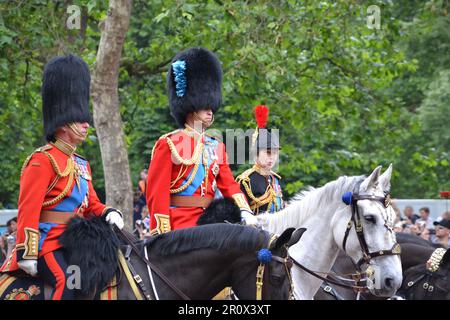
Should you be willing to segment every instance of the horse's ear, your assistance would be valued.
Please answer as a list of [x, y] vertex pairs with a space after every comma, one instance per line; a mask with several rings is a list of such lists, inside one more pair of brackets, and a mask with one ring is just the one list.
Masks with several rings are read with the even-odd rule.
[[392, 171], [392, 163], [391, 163], [388, 168], [379, 178], [379, 183], [382, 188], [382, 190], [386, 192], [390, 192], [391, 186], [390, 179], [391, 181]]
[[275, 242], [272, 242], [269, 249], [276, 249], [288, 242], [291, 237], [291, 236], [295, 230], [295, 228], [288, 228], [277, 238]]
[[301, 238], [303, 234], [307, 229], [305, 228], [300, 228], [296, 230], [295, 230], [287, 244], [288, 248], [289, 247], [297, 243]]
[[365, 191], [373, 187], [376, 187], [378, 183], [378, 180], [380, 176], [381, 168], [383, 167], [379, 166], [377, 167], [376, 167], [369, 177], [368, 177], [361, 183], [360, 190]]
[[440, 266], [446, 267], [447, 266], [450, 264], [450, 251], [447, 249], [441, 261]]

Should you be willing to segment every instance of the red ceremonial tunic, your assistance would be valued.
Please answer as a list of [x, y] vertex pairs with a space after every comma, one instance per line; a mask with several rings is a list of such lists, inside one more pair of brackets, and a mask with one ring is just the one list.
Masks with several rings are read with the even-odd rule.
[[35, 259], [60, 248], [59, 238], [68, 225], [41, 221], [41, 212], [45, 211], [51, 213], [56, 212], [60, 215], [75, 213], [81, 216], [92, 214], [99, 216], [103, 214], [107, 208], [98, 198], [91, 181], [91, 170], [89, 164], [85, 159], [58, 143], [49, 144], [36, 150], [25, 162], [22, 172], [20, 183], [20, 190], [18, 206], [18, 218], [16, 247], [0, 269], [0, 271], [13, 271], [18, 269], [17, 261], [24, 259]]
[[225, 145], [214, 138], [207, 135], [201, 136], [191, 130], [186, 129], [175, 131], [159, 138], [155, 145], [148, 173], [146, 198], [150, 216], [150, 230], [157, 228], [158, 224], [155, 215], [163, 215], [170, 218], [170, 229], [163, 230], [162, 232], [195, 226], [199, 217], [205, 210], [201, 207], [191, 207], [171, 205], [171, 196], [201, 197], [214, 199], [217, 189], [226, 197], [233, 197], [239, 206], [248, 208], [248, 205], [238, 183], [234, 179], [233, 175], [228, 165]]

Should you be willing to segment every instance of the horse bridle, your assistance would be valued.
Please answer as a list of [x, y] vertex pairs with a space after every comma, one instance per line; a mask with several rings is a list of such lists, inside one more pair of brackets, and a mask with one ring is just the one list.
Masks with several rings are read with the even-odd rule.
[[[396, 242], [391, 249], [371, 252], [370, 251], [364, 236], [364, 231], [360, 215], [356, 201], [363, 200], [379, 201], [387, 209], [391, 204], [390, 194], [386, 192], [384, 197], [380, 197], [369, 195], [359, 195], [357, 191], [364, 180], [360, 180], [355, 187], [355, 192], [346, 192], [342, 197], [343, 202], [348, 205], [351, 205], [352, 215], [347, 225], [343, 240], [342, 247], [346, 253], [346, 243], [352, 226], [355, 225], [357, 237], [361, 247], [363, 256], [356, 264], [351, 258], [351, 260], [358, 272], [350, 275], [351, 279], [342, 279], [340, 280], [354, 281], [356, 285], [351, 285], [343, 284], [328, 278], [319, 275], [318, 273], [329, 275], [329, 273], [310, 270], [291, 257], [294, 264], [313, 276], [329, 283], [342, 287], [352, 289], [358, 292], [366, 291], [367, 287], [361, 285], [364, 280], [363, 277], [368, 276], [370, 277], [374, 274], [367, 272], [361, 272], [361, 266], [365, 263], [370, 264], [370, 260], [375, 257], [391, 255], [400, 255], [401, 251], [401, 246]], [[392, 226], [391, 228], [385, 220], [384, 226], [387, 228], [388, 232], [393, 232]]]
[[[287, 253], [285, 258], [280, 257], [275, 255], [270, 255], [270, 260], [268, 261], [263, 261], [259, 260], [260, 262], [256, 274], [256, 300], [262, 300], [262, 290], [264, 282], [264, 272], [266, 264], [270, 262], [271, 259], [275, 261], [283, 264], [285, 268], [286, 274], [289, 280], [290, 287], [289, 296], [289, 300], [293, 295], [293, 285], [292, 278], [290, 273], [290, 269], [292, 266], [292, 260]], [[269, 249], [272, 243], [278, 238], [276, 235], [272, 235], [270, 239], [268, 245]], [[287, 250], [289, 248], [286, 248], [286, 252]]]
[[[342, 196], [344, 203], [351, 206], [352, 215], [347, 225], [342, 245], [344, 252], [346, 252], [346, 244], [350, 231], [354, 224], [357, 237], [361, 247], [363, 256], [355, 265], [355, 266], [359, 272], [363, 263], [370, 264], [371, 259], [379, 256], [396, 255], [400, 255], [401, 251], [400, 245], [396, 242], [391, 249], [370, 252], [364, 236], [364, 231], [358, 207], [357, 202], [361, 200], [365, 200], [378, 201], [387, 209], [391, 204], [390, 194], [386, 192], [384, 197], [379, 197], [371, 195], [360, 195], [357, 193], [347, 192]], [[392, 226], [388, 225], [388, 221], [385, 220], [384, 225], [389, 232], [393, 233]], [[355, 187], [358, 191], [360, 183]]]

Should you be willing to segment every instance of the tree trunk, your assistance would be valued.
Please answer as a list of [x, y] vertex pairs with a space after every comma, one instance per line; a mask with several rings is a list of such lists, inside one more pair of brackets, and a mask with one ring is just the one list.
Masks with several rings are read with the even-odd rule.
[[132, 0], [110, 0], [107, 18], [100, 23], [101, 37], [91, 84], [91, 88], [94, 111], [94, 122], [99, 140], [103, 165], [105, 181], [106, 201], [107, 205], [114, 207], [122, 211], [127, 229], [132, 228], [133, 212], [133, 193], [129, 167], [128, 155], [122, 128], [123, 124], [121, 118], [119, 108], [118, 83], [120, 60], [127, 30], [128, 30], [132, 4]]

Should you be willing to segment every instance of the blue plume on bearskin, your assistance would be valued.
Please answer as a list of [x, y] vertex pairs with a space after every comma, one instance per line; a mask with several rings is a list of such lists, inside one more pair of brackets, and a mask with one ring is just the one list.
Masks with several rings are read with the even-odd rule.
[[206, 209], [205, 212], [200, 216], [197, 222], [197, 225], [202, 225], [216, 223], [222, 223], [226, 222], [235, 223], [241, 223], [241, 216], [239, 207], [235, 204], [233, 200], [229, 198], [214, 199]]
[[67, 228], [60, 238], [60, 242], [67, 251], [68, 264], [79, 266], [81, 273], [81, 287], [79, 291], [83, 296], [88, 296], [105, 288], [114, 275], [118, 268], [118, 259], [117, 255], [120, 245], [119, 239], [107, 223], [100, 217], [94, 217], [91, 219], [85, 219], [78, 217], [74, 217], [69, 223]]

